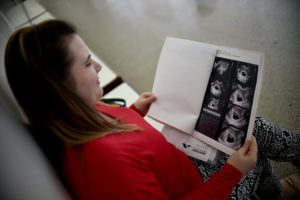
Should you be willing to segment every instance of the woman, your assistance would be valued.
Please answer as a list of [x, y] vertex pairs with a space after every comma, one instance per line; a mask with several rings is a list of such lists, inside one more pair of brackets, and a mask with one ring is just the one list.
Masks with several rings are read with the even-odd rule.
[[[60, 176], [74, 196], [80, 199], [227, 199], [232, 192], [233, 188], [239, 183], [243, 175], [247, 174], [256, 164], [257, 156], [257, 145], [254, 137], [228, 159], [220, 159], [221, 164], [214, 168], [218, 171], [204, 183], [201, 177], [208, 178], [211, 174], [203, 174], [203, 169], [212, 167], [198, 161], [194, 161], [202, 174], [202, 177], [188, 157], [166, 141], [162, 135], [153, 128], [143, 119], [155, 97], [152, 93], [144, 93], [130, 108], [110, 107], [98, 102], [103, 93], [97, 75], [102, 67], [91, 58], [88, 48], [71, 25], [59, 20], [49, 20], [36, 26], [23, 28], [15, 32], [9, 40], [6, 48], [5, 61], [6, 71], [9, 83], [16, 98], [25, 112], [34, 130], [33, 134], [55, 167]], [[256, 189], [258, 183], [248, 183], [246, 177], [241, 180], [251, 187], [250, 192]], [[237, 185], [237, 191], [246, 189], [244, 185]], [[258, 173], [262, 172], [258, 170], [253, 170]], [[261, 159], [257, 159], [259, 164]], [[248, 196], [252, 194], [246, 192]]]

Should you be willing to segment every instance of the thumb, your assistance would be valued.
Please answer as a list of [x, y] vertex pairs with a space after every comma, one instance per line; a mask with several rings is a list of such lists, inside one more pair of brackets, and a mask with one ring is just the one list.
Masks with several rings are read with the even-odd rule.
[[154, 102], [156, 99], [157, 98], [153, 95], [151, 96], [150, 96], [145, 99], [145, 103], [149, 104], [150, 103]]
[[142, 95], [142, 97], [147, 98], [155, 95], [153, 94], [155, 93], [149, 92], [146, 92], [142, 93], [141, 97]]
[[249, 152], [257, 153], [258, 149], [256, 140], [254, 136], [252, 136], [251, 140], [251, 144], [249, 148]]
[[240, 151], [244, 154], [246, 154], [248, 151], [250, 147], [251, 141], [248, 139], [240, 149]]

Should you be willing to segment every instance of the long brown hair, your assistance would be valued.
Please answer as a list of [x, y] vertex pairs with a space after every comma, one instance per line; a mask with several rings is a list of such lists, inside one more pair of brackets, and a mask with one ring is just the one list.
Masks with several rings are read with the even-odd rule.
[[68, 48], [69, 41], [76, 32], [75, 28], [71, 25], [63, 21], [57, 20], [48, 20], [37, 25], [23, 28], [15, 32], [10, 38], [6, 46], [5, 59], [6, 74], [11, 88], [18, 102], [23, 109], [31, 124], [38, 132], [36, 136], [41, 143], [49, 143], [57, 145], [69, 145], [82, 144], [109, 133], [137, 130], [137, 128], [120, 122], [117, 120], [108, 120], [100, 113], [87, 105], [76, 95], [70, 90], [64, 86], [63, 82], [67, 77], [73, 61], [73, 56]]

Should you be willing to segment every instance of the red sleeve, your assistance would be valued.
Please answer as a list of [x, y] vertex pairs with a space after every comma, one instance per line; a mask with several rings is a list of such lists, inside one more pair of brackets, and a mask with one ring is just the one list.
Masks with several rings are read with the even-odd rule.
[[[143, 160], [137, 159], [136, 156], [127, 154], [120, 153], [114, 149], [110, 148], [110, 145], [102, 144], [100, 145], [95, 145], [91, 151], [93, 160], [88, 161], [88, 165], [91, 167], [89, 170], [90, 177], [88, 182], [90, 183], [88, 187], [91, 191], [92, 197], [91, 199], [122, 199], [165, 200], [169, 197], [162, 191], [160, 183], [158, 182], [154, 173], [150, 166], [144, 163]], [[208, 199], [227, 199], [230, 194], [232, 189], [239, 181], [242, 175], [239, 171], [227, 163], [220, 171], [212, 176], [209, 181], [200, 185], [197, 189], [189, 193], [182, 197], [182, 200], [190, 200], [199, 199], [203, 200]], [[101, 150], [98, 149], [101, 145]], [[102, 148], [106, 149], [104, 152]]]
[[139, 109], [138, 111], [134, 104], [133, 103], [129, 108], [135, 111], [141, 115], [143, 117], [145, 117], [145, 115], [139, 112]]
[[240, 171], [236, 169], [236, 168], [229, 164], [225, 164], [220, 171], [212, 175], [208, 181], [204, 183], [196, 190], [190, 193], [185, 196], [184, 200], [192, 200], [197, 198], [201, 198], [201, 200], [209, 200], [213, 199], [217, 200], [224, 199], [228, 199], [228, 198], [231, 193], [233, 188], [238, 184], [242, 177], [243, 176]]

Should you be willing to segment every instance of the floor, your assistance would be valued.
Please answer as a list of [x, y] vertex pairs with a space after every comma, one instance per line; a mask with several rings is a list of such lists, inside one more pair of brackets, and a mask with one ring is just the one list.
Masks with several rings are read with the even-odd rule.
[[[212, 0], [208, 1], [202, 0], [129, 0], [125, 1], [109, 0], [54, 0], [50, 1], [44, 0], [37, 0], [56, 17], [70, 22], [76, 25], [81, 36], [92, 50], [113, 70], [120, 75], [134, 88], [139, 92], [151, 91], [157, 64], [162, 46], [166, 36], [170, 36], [209, 43], [264, 52], [265, 59], [263, 83], [259, 102], [258, 113], [268, 120], [300, 134], [300, 55], [300, 2], [296, 0], [245, 0], [241, 1], [229, 0]], [[276, 173], [281, 177], [300, 170], [288, 163], [274, 163]]]

